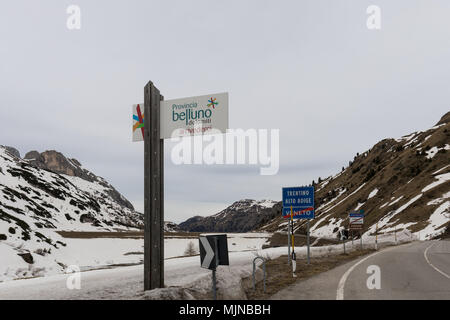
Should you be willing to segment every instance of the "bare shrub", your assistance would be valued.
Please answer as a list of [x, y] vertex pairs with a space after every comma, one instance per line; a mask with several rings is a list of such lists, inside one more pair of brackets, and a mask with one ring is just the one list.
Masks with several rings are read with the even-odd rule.
[[187, 256], [192, 256], [197, 254], [197, 251], [193, 242], [191, 241], [190, 241], [187, 246], [184, 253]]

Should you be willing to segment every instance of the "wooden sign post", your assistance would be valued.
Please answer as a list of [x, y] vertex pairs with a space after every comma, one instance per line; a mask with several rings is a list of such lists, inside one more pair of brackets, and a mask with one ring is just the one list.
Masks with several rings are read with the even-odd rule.
[[145, 86], [144, 93], [144, 114], [145, 118], [144, 125], [144, 230], [144, 290], [148, 290], [164, 287], [164, 178], [164, 140], [160, 138], [160, 102], [163, 98], [158, 90], [151, 81]]
[[[209, 134], [215, 134], [219, 131], [225, 133], [228, 128], [228, 93], [219, 93], [210, 95], [191, 97], [165, 101], [157, 88], [150, 80], [144, 88], [144, 103], [133, 105], [133, 142], [144, 141], [144, 290], [150, 290], [164, 287], [164, 140], [176, 136], [187, 136]], [[195, 121], [183, 121], [187, 113], [197, 112]], [[202, 131], [196, 133], [195, 128], [196, 123], [206, 124]], [[142, 113], [142, 104], [145, 108]]]

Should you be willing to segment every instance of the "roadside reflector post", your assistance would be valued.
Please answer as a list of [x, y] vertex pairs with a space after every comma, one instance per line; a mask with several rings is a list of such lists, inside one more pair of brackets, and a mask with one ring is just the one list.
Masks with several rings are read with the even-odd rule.
[[346, 254], [345, 239], [345, 232], [343, 232], [342, 237], [343, 242], [343, 246], [344, 254]]
[[307, 223], [307, 263], [309, 266], [310, 262], [310, 222], [308, 218]]
[[293, 277], [297, 277], [295, 273], [296, 269], [296, 256], [295, 252], [292, 252], [292, 273]]
[[288, 264], [291, 265], [291, 225], [289, 220], [288, 225], [288, 233], [287, 231], [288, 235]]
[[378, 235], [378, 221], [376, 224], [376, 230], [375, 245], [375, 250], [378, 250], [378, 245], [377, 241]]
[[354, 245], [354, 236], [353, 229], [351, 233], [352, 241], [352, 248]]
[[292, 267], [293, 277], [296, 277], [295, 273], [296, 269], [296, 263], [295, 244], [295, 240], [293, 216], [293, 209], [291, 205], [291, 225], [292, 243]]
[[362, 236], [362, 232], [360, 232], [360, 245], [362, 251], [363, 249], [363, 245]]
[[396, 230], [396, 226], [394, 229], [395, 242], [397, 245], [397, 241]]

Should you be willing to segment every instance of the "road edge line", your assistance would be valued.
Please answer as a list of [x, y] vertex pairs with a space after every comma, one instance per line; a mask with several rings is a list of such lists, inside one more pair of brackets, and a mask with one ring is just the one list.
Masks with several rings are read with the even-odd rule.
[[[378, 251], [360, 260], [348, 269], [342, 276], [338, 284], [338, 286], [336, 294], [336, 300], [344, 300], [344, 289], [345, 283], [348, 277], [353, 270], [360, 264], [370, 258], [384, 252], [390, 251], [394, 249], [399, 247], [399, 245], [384, 249], [379, 251]], [[406, 244], [410, 244], [412, 243], [408, 243]]]
[[434, 269], [438, 272], [440, 273], [449, 279], [450, 279], [450, 276], [433, 265], [428, 258], [427, 253], [428, 249], [429, 249], [437, 243], [438, 242], [434, 242], [424, 250], [424, 257], [427, 263]]

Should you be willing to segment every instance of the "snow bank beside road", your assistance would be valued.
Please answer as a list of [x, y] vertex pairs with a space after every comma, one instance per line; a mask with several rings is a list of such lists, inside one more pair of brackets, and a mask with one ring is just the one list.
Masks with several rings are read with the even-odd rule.
[[[81, 290], [67, 290], [66, 282], [69, 275], [62, 274], [32, 279], [25, 279], [0, 283], [0, 299], [195, 299], [211, 299], [211, 271], [200, 267], [199, 256], [165, 259], [165, 283], [167, 288], [143, 292], [143, 265], [81, 272]], [[287, 254], [287, 247], [279, 247], [260, 250], [237, 252], [230, 252], [230, 266], [219, 266], [217, 275], [219, 294], [219, 298], [226, 299], [245, 299], [245, 286], [247, 282], [242, 280], [251, 276], [253, 259], [258, 255], [274, 259]], [[342, 253], [344, 247], [340, 244], [331, 246], [311, 247], [311, 254], [312, 258], [322, 255]], [[295, 247], [297, 259], [306, 259], [306, 247]], [[359, 241], [355, 241], [354, 247], [349, 240], [346, 244], [346, 251], [359, 250]], [[373, 242], [366, 241], [364, 245], [373, 247]], [[259, 279], [261, 279], [261, 271], [259, 271]]]
[[[0, 281], [4, 281], [30, 277], [53, 275], [64, 272], [65, 268], [72, 265], [78, 266], [83, 271], [107, 267], [114, 265], [130, 265], [142, 263], [144, 238], [137, 239], [131, 238], [95, 238], [85, 239], [63, 238], [66, 246], [56, 250], [52, 250], [51, 254], [36, 254], [38, 247], [34, 242], [26, 242], [12, 246], [8, 243], [0, 242]], [[237, 252], [261, 249], [271, 235], [267, 233], [241, 233], [239, 234], [228, 234], [228, 248], [230, 252]], [[198, 254], [198, 238], [167, 237], [164, 242], [165, 259], [170, 259], [183, 256], [188, 245], [191, 241]], [[33, 255], [33, 263], [28, 263], [18, 255], [21, 246]], [[195, 260], [198, 261], [198, 255]]]

